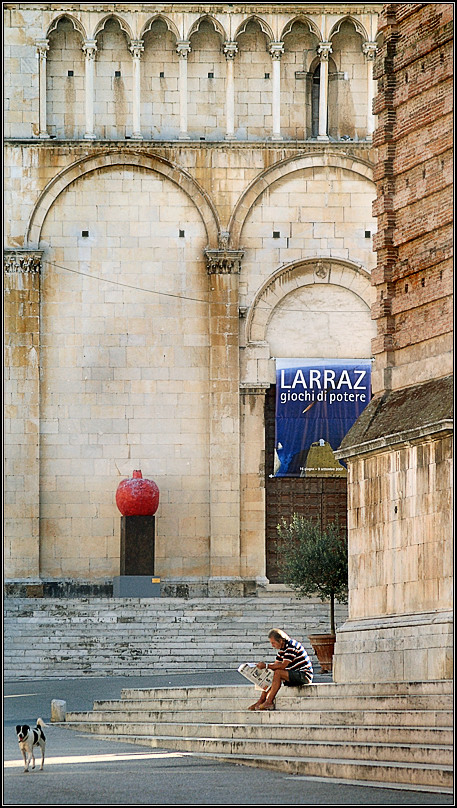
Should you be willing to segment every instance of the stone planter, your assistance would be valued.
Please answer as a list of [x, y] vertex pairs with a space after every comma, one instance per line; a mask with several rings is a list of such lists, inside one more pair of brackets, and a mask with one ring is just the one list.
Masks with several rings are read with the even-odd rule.
[[332, 671], [332, 662], [336, 637], [332, 634], [321, 634], [317, 635], [309, 635], [308, 638], [316, 655], [321, 668], [322, 673]]

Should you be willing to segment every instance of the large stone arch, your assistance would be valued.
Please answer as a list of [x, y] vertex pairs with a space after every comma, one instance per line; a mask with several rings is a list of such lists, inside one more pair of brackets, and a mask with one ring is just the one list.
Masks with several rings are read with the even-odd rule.
[[246, 314], [246, 347], [241, 379], [242, 387], [262, 386], [267, 387], [274, 382], [275, 376], [274, 363], [267, 332], [272, 318], [279, 309], [286, 298], [304, 287], [326, 286], [330, 291], [336, 288], [355, 296], [360, 302], [362, 311], [369, 316], [374, 297], [374, 292], [370, 278], [370, 273], [363, 267], [347, 260], [324, 257], [318, 257], [296, 261], [281, 267], [267, 279], [257, 292], [249, 309]]
[[213, 204], [206, 193], [189, 174], [161, 157], [154, 155], [148, 155], [121, 150], [114, 152], [102, 153], [81, 159], [64, 169], [49, 182], [42, 192], [30, 216], [25, 239], [25, 247], [36, 248], [40, 242], [41, 228], [48, 212], [56, 198], [75, 180], [97, 169], [118, 165], [127, 165], [146, 168], [156, 172], [166, 177], [183, 189], [191, 198], [200, 212], [205, 226], [209, 247], [216, 248], [218, 244], [219, 220], [217, 213]]
[[369, 162], [355, 157], [344, 156], [336, 152], [314, 152], [298, 157], [292, 157], [276, 163], [261, 173], [246, 189], [240, 197], [233, 210], [228, 227], [230, 234], [230, 242], [233, 249], [239, 249], [242, 228], [252, 208], [261, 194], [278, 180], [302, 169], [326, 166], [333, 168], [341, 168], [354, 173], [372, 182], [373, 167]]
[[322, 257], [296, 261], [277, 270], [263, 285], [255, 297], [247, 315], [246, 332], [248, 343], [264, 341], [266, 327], [276, 306], [292, 291], [296, 289], [301, 285], [317, 283], [322, 284], [335, 284], [350, 290], [365, 302], [369, 309], [372, 301], [370, 275], [364, 268], [346, 260]]

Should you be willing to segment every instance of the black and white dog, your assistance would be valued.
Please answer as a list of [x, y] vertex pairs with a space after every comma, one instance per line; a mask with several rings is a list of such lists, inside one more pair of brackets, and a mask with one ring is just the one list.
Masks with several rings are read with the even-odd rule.
[[32, 763], [32, 769], [35, 768], [34, 746], [40, 746], [42, 757], [40, 770], [43, 770], [45, 754], [45, 736], [42, 729], [45, 725], [41, 718], [38, 718], [36, 728], [32, 729], [27, 725], [16, 725], [16, 733], [18, 738], [19, 746], [22, 752], [25, 767], [23, 772], [28, 772], [30, 760]]

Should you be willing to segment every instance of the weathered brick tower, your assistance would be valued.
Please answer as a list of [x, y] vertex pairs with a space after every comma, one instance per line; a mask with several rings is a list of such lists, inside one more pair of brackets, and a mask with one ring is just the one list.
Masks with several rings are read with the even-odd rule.
[[372, 344], [375, 363], [373, 378], [374, 398], [345, 439], [338, 456], [347, 460], [349, 468], [348, 503], [350, 558], [350, 591], [349, 618], [338, 635], [335, 662], [335, 680], [373, 681], [449, 678], [451, 674], [452, 532], [451, 505], [452, 399], [452, 234], [452, 4], [397, 4], [385, 4], [380, 22], [382, 42], [374, 67], [379, 89], [373, 105], [379, 121], [372, 141], [377, 150], [375, 178], [378, 195], [373, 209], [378, 220], [377, 267], [371, 275], [377, 298], [371, 310], [379, 330]]

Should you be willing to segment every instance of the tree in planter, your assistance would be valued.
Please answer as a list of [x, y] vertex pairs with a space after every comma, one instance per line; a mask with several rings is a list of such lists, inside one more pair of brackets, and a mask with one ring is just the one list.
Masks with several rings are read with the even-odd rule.
[[317, 593], [322, 601], [330, 600], [330, 619], [331, 633], [335, 636], [335, 599], [343, 603], [347, 603], [348, 589], [348, 558], [346, 533], [340, 528], [338, 520], [330, 523], [323, 529], [318, 523], [297, 514], [294, 514], [289, 524], [284, 518], [278, 526], [279, 540], [277, 546], [279, 564], [284, 577], [284, 581], [297, 591], [299, 597], [310, 597]]

